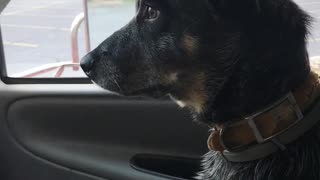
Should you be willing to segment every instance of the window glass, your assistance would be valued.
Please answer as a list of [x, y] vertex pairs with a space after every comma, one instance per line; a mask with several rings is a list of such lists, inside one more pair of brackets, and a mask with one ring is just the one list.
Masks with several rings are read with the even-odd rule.
[[309, 41], [308, 46], [309, 50], [309, 54], [311, 58], [311, 59], [315, 59], [315, 58], [320, 56], [320, 1], [318, 0], [296, 0], [297, 3], [314, 18], [312, 24], [311, 29], [310, 27], [311, 34], [308, 41]]
[[1, 25], [4, 47], [6, 62], [7, 73], [9, 77], [39, 78], [46, 77], [58, 78], [61, 77], [86, 77], [79, 67], [79, 59], [91, 49], [95, 47], [103, 40], [125, 24], [133, 17], [135, 10], [135, 5], [134, 0], [40, 0], [11, 0], [1, 15]]

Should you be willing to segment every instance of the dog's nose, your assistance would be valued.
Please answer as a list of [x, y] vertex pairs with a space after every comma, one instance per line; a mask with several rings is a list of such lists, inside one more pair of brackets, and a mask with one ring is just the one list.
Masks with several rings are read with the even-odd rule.
[[92, 69], [92, 68], [94, 64], [94, 60], [90, 55], [86, 55], [88, 56], [83, 57], [80, 63], [80, 65], [83, 70], [86, 74], [89, 74]]

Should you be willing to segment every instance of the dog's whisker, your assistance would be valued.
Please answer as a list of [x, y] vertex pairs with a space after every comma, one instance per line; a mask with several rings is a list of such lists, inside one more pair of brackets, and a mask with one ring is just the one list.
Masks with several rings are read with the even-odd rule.
[[114, 83], [116, 84], [119, 89], [120, 92], [122, 92], [122, 89], [116, 79], [114, 79]]

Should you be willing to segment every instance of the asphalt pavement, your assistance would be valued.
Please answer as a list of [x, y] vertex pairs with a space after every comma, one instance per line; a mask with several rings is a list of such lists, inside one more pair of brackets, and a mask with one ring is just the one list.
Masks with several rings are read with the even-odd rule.
[[[12, 0], [1, 15], [1, 24], [8, 74], [10, 75], [24, 71], [44, 64], [58, 62], [71, 61], [70, 28], [72, 22], [77, 15], [83, 11], [83, 5], [81, 0]], [[98, 0], [94, 0], [95, 3], [89, 4], [90, 41], [93, 48], [108, 36], [118, 29], [131, 19], [134, 14], [134, 1], [118, 0], [104, 0], [102, 5]], [[299, 5], [313, 16], [314, 20], [311, 31], [312, 33], [309, 39], [309, 50], [310, 56], [320, 56], [320, 0], [295, 0]], [[79, 45], [80, 57], [85, 54], [85, 42], [83, 25], [79, 32]]]
[[[1, 23], [4, 45], [8, 76], [39, 66], [50, 63], [55, 63], [71, 61], [71, 42], [70, 29], [72, 22], [76, 16], [83, 12], [83, 4], [82, 0], [36, 0], [12, 0], [1, 15]], [[88, 6], [90, 37], [91, 48], [96, 47], [103, 40], [128, 22], [133, 16], [135, 12], [135, 5], [134, 1], [122, 0], [89, 0]], [[85, 48], [85, 33], [83, 23], [79, 31], [79, 56], [81, 57], [86, 53]], [[69, 73], [68, 76], [79, 76], [79, 73]], [[43, 75], [48, 77], [48, 74]]]
[[[7, 69], [9, 75], [30, 69], [44, 64], [71, 60], [70, 33], [69, 29], [73, 20], [82, 10], [82, 3], [78, 0], [59, 0], [55, 1], [49, 0], [11, 0], [1, 16], [1, 26], [4, 46]], [[80, 36], [80, 42], [83, 42], [83, 36]], [[80, 51], [84, 51], [82, 47]]]

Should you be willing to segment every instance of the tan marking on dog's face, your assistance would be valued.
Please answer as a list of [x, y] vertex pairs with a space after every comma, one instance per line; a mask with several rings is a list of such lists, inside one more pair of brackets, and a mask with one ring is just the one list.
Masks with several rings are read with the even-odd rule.
[[173, 83], [178, 81], [178, 73], [176, 72], [172, 73], [170, 73], [167, 78], [168, 82], [169, 82]]
[[180, 73], [176, 72], [172, 72], [165, 74], [162, 78], [162, 82], [166, 85], [171, 85], [177, 83], [178, 79], [178, 74]]
[[184, 97], [183, 97], [180, 99], [174, 99], [175, 102], [181, 107], [188, 107], [195, 111], [197, 113], [202, 113], [205, 107], [205, 105], [208, 99], [207, 93], [205, 85], [205, 77], [204, 73], [201, 73], [194, 78], [193, 82], [189, 87], [185, 87], [185, 89], [181, 89], [181, 91], [184, 91]]
[[189, 34], [185, 34], [182, 40], [182, 46], [186, 51], [188, 54], [189, 55], [193, 55], [197, 52], [198, 48], [198, 40], [197, 38], [190, 35]]

